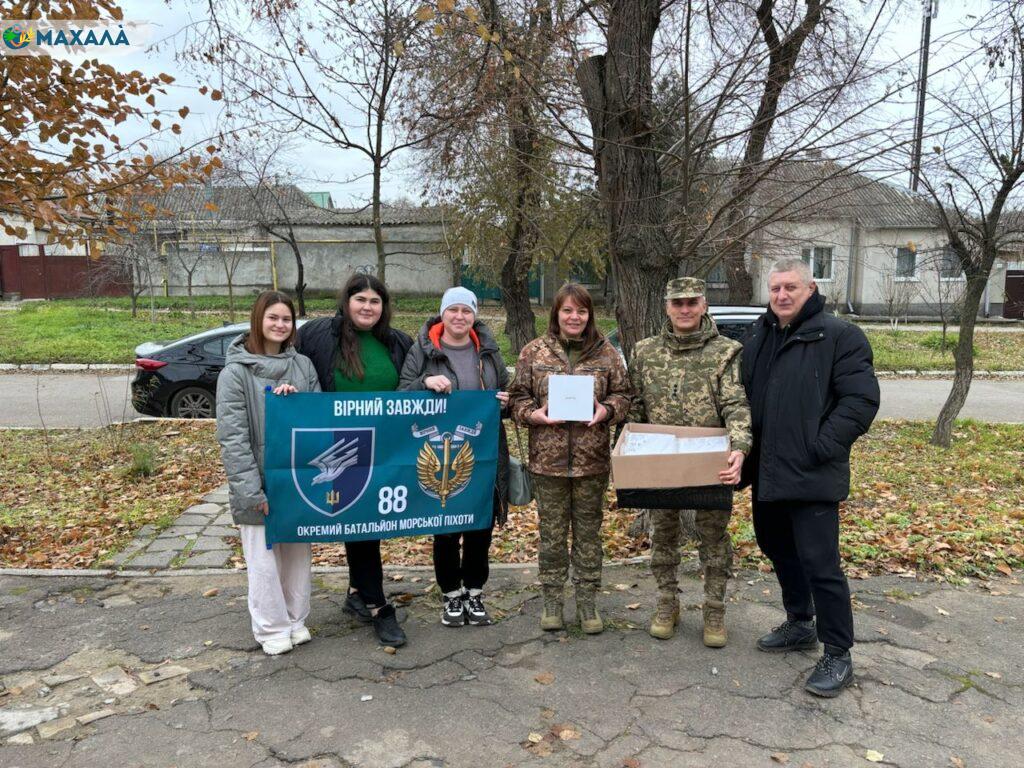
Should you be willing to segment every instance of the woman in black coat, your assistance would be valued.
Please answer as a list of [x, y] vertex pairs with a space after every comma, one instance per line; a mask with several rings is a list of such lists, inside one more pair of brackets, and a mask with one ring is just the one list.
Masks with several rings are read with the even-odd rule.
[[[351, 277], [340, 294], [338, 313], [332, 318], [321, 318], [305, 324], [299, 331], [298, 350], [313, 361], [322, 390], [326, 392], [392, 391], [397, 389], [406, 354], [412, 343], [410, 336], [390, 327], [391, 305], [389, 293], [385, 285], [374, 276], [358, 274]], [[397, 621], [395, 609], [386, 600], [383, 588], [383, 572], [379, 540], [344, 542], [349, 570], [349, 588], [343, 610], [365, 624], [372, 624], [378, 639], [385, 645], [394, 647], [405, 644], [407, 638]]]

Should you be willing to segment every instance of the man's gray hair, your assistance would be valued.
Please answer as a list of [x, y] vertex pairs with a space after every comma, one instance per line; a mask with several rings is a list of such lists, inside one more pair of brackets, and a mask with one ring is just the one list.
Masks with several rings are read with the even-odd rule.
[[813, 277], [810, 266], [803, 260], [799, 258], [786, 258], [775, 261], [771, 269], [769, 275], [777, 273], [794, 272], [798, 273], [803, 283], [808, 286], [813, 280]]

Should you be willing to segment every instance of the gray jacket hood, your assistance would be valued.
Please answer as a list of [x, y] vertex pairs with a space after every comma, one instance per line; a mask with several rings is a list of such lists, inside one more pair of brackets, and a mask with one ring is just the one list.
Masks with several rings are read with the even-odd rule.
[[263, 355], [250, 352], [244, 345], [249, 336], [247, 331], [235, 338], [231, 343], [226, 353], [225, 364], [237, 363], [251, 368], [252, 374], [260, 378], [277, 380], [283, 377], [298, 354], [293, 346], [289, 346], [280, 353], [275, 355]]

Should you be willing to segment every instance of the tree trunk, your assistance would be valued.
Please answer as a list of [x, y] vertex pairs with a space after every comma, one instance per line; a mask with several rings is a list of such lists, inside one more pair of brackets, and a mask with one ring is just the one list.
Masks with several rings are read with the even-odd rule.
[[381, 168], [379, 160], [375, 158], [373, 172], [372, 209], [372, 223], [377, 259], [376, 276], [381, 282], [386, 284], [386, 257], [384, 245], [384, 237], [381, 218]]
[[769, 53], [769, 61], [759, 105], [748, 135], [741, 166], [738, 170], [734, 194], [728, 205], [726, 217], [726, 232], [731, 233], [721, 258], [726, 269], [730, 303], [745, 305], [751, 303], [753, 296], [753, 283], [744, 258], [750, 226], [748, 218], [751, 198], [764, 173], [763, 162], [767, 143], [777, 117], [780, 99], [786, 84], [790, 81], [803, 43], [822, 20], [821, 0], [807, 0], [807, 10], [800, 24], [783, 38], [779, 38], [774, 16], [775, 0], [761, 0], [755, 11], [762, 37]]
[[233, 288], [233, 269], [229, 269], [227, 263], [225, 263], [225, 269], [229, 301], [229, 318], [233, 323], [235, 320], [235, 312]]
[[970, 276], [964, 296], [963, 313], [961, 318], [958, 342], [954, 351], [955, 365], [954, 380], [949, 394], [937, 418], [931, 440], [931, 444], [947, 448], [950, 446], [955, 421], [966, 400], [973, 377], [974, 362], [973, 345], [977, 315], [989, 272]]
[[513, 121], [509, 131], [509, 138], [514, 157], [516, 182], [514, 214], [506, 230], [508, 250], [500, 275], [500, 287], [506, 318], [505, 332], [510, 341], [512, 353], [517, 356], [525, 345], [536, 337], [536, 325], [529, 294], [529, 274], [533, 261], [533, 251], [539, 238], [539, 232], [536, 224], [539, 205], [538, 177], [534, 170], [534, 153], [539, 140], [539, 134], [525, 95], [517, 92], [509, 112]]
[[[536, 319], [532, 309], [529, 295], [528, 276], [530, 260], [529, 255], [511, 249], [501, 270], [500, 285], [502, 301], [506, 314], [505, 333], [509, 340], [512, 353], [516, 358], [524, 346], [536, 337]], [[526, 275], [520, 274], [525, 271]]]
[[129, 271], [131, 276], [132, 284], [130, 291], [131, 299], [131, 317], [136, 319], [138, 311], [138, 299], [144, 289], [144, 285], [142, 280], [141, 269], [137, 263], [129, 265]]
[[660, 3], [655, 0], [612, 0], [607, 33], [607, 53], [583, 60], [576, 74], [594, 136], [594, 153], [599, 192], [606, 212], [609, 235], [609, 253], [616, 282], [616, 312], [623, 351], [628, 360], [637, 341], [658, 331], [664, 319], [662, 297], [666, 281], [674, 276], [677, 268], [665, 224], [659, 159], [653, 147], [651, 65], [652, 42], [660, 20]]
[[150, 310], [150, 322], [155, 325], [156, 321], [155, 294], [155, 288], [153, 280], [153, 271], [151, 265], [147, 270], [147, 277], [149, 286]]
[[293, 252], [295, 260], [297, 277], [296, 276], [295, 292], [298, 317], [306, 317], [306, 311], [304, 293], [306, 286], [304, 279], [304, 265], [300, 250], [297, 243], [294, 239], [290, 239], [289, 242]]
[[751, 303], [753, 298], [753, 280], [745, 262], [746, 238], [732, 241], [724, 249], [722, 256], [722, 261], [725, 268], [729, 292], [728, 300], [730, 304], [739, 305], [747, 305]]

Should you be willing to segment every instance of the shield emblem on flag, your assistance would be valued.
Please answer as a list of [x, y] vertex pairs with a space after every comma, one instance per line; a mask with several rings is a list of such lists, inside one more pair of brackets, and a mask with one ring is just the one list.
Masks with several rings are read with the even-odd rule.
[[348, 509], [360, 499], [369, 484], [373, 469], [375, 428], [293, 428], [291, 438], [292, 476], [295, 487], [301, 497], [311, 508], [328, 517], [336, 517]]

